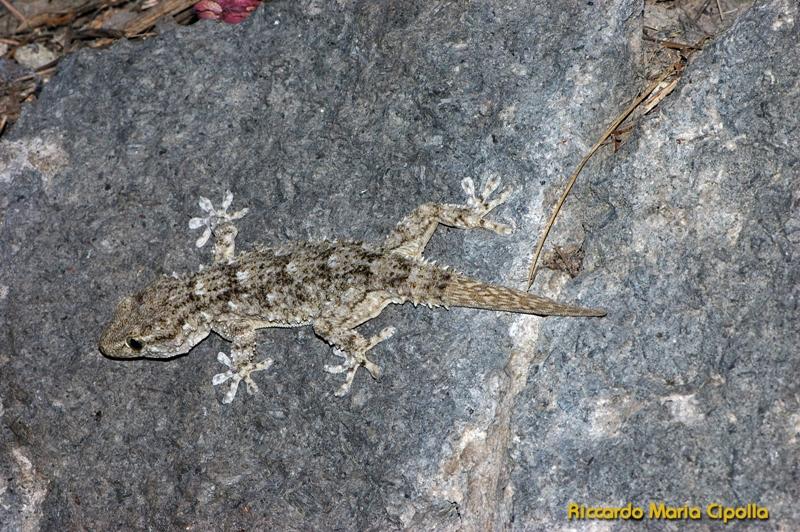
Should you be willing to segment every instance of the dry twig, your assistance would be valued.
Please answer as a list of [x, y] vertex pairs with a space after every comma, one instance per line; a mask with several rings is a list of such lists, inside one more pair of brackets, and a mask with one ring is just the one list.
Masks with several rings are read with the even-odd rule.
[[[667, 47], [680, 50], [682, 54], [682, 60], [673, 63], [668, 67], [636, 98], [617, 117], [605, 131], [601, 137], [582, 159], [570, 177], [546, 225], [534, 251], [528, 274], [528, 290], [530, 290], [536, 275], [538, 262], [545, 242], [565, 201], [576, 181], [578, 176], [588, 161], [595, 153], [611, 136], [619, 133], [618, 128], [634, 110], [638, 107], [669, 77], [674, 74], [681, 73], [689, 56], [696, 51], [701, 49], [710, 36], [705, 36], [697, 43], [693, 45], [669, 42]], [[673, 91], [680, 77], [671, 81], [646, 103], [642, 114], [646, 114], [668, 95]], [[614, 145], [616, 152], [617, 144], [615, 139]]]
[[28, 22], [25, 16], [13, 6], [9, 0], [0, 0], [0, 3], [16, 18], [24, 25]]
[[12, 4], [13, 0], [0, 0], [0, 14], [6, 8], [19, 24], [11, 35], [0, 36], [0, 45], [7, 45], [12, 58], [18, 48], [35, 43], [57, 53], [56, 60], [39, 68], [21, 79], [11, 80], [0, 85], [0, 134], [18, 119], [21, 104], [36, 97], [36, 90], [46, 83], [55, 70], [57, 61], [77, 49], [86, 47], [95, 48], [104, 47], [124, 38], [143, 38], [153, 34], [146, 32], [148, 28], [154, 26], [160, 18], [172, 17], [179, 23], [187, 24], [196, 18], [191, 7], [198, 0], [163, 0], [146, 13], [140, 13], [141, 5], [139, 0], [83, 0], [72, 4], [81, 4], [69, 9], [58, 9], [51, 5], [41, 4], [39, 12], [22, 14]]
[[192, 6], [198, 0], [163, 0], [161, 3], [146, 11], [144, 14], [127, 24], [125, 28], [125, 36], [130, 38], [140, 33], [153, 26], [157, 20], [164, 16], [178, 13]]
[[676, 72], [680, 63], [675, 63], [666, 69], [621, 113], [616, 118], [586, 155], [582, 159], [568, 180], [567, 184], [552, 213], [537, 244], [528, 273], [528, 291], [531, 287], [537, 271], [537, 264], [545, 242], [566, 199], [584, 166], [595, 153], [617, 129], [628, 116], [669, 76]]

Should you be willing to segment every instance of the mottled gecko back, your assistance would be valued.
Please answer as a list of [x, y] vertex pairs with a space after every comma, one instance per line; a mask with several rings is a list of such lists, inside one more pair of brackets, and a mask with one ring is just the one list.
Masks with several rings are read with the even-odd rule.
[[246, 210], [227, 214], [233, 196], [228, 191], [219, 210], [203, 197], [199, 203], [208, 216], [190, 220], [190, 227], [206, 229], [197, 243], [199, 248], [214, 234], [214, 262], [210, 267], [194, 274], [159, 279], [141, 292], [122, 300], [100, 340], [100, 349], [106, 356], [122, 358], [167, 358], [186, 353], [213, 331], [233, 343], [232, 357], [220, 352], [217, 359], [229, 368], [212, 379], [214, 386], [230, 380], [232, 384], [222, 402], [231, 403], [242, 379], [251, 393], [258, 389], [251, 375], [272, 365], [271, 358], [256, 363], [256, 331], [261, 328], [312, 325], [316, 334], [333, 346], [333, 353], [344, 360], [340, 365], [325, 365], [326, 372], [345, 373], [345, 381], [336, 393], [339, 397], [349, 391], [358, 368], [363, 366], [377, 379], [381, 369], [366, 357], [368, 350], [395, 334], [392, 326], [367, 339], [354, 328], [378, 315], [387, 305], [409, 302], [431, 306], [455, 306], [540, 315], [577, 316], [604, 316], [603, 310], [572, 306], [503, 286], [485, 283], [425, 260], [421, 254], [438, 224], [467, 229], [480, 228], [509, 235], [511, 227], [485, 218], [487, 214], [510, 197], [507, 189], [494, 200], [487, 199], [498, 188], [499, 180], [489, 180], [478, 196], [470, 179], [461, 182], [469, 197], [466, 205], [426, 203], [404, 218], [382, 243], [344, 241], [294, 242], [275, 248], [262, 248], [235, 255], [236, 229], [232, 222], [246, 214]]

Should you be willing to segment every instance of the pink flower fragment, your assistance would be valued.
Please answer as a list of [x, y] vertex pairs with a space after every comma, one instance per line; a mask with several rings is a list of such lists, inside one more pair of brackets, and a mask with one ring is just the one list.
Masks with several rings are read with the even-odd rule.
[[226, 23], [235, 24], [242, 22], [260, 5], [261, 0], [202, 0], [193, 6], [198, 17], [202, 19], [221, 20]]

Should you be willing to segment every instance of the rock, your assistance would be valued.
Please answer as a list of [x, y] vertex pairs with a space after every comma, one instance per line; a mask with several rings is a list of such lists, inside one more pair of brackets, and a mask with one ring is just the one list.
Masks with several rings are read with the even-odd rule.
[[118, 300], [162, 274], [195, 269], [210, 258], [187, 227], [200, 195], [219, 199], [228, 187], [235, 193], [233, 209], [251, 208], [240, 224], [239, 246], [298, 238], [382, 238], [405, 213], [424, 201], [461, 201], [460, 180], [499, 175], [519, 192], [497, 215], [518, 225], [513, 236], [440, 229], [425, 255], [483, 279], [522, 288], [532, 247], [566, 176], [640, 86], [641, 3], [510, 2], [492, 7], [480, 3], [268, 2], [241, 25], [201, 24], [103, 50], [83, 50], [68, 59], [0, 145], [0, 522], [12, 529], [334, 529], [535, 529], [567, 526], [567, 504], [695, 505], [756, 503], [769, 509], [771, 525], [788, 527], [797, 521], [798, 352], [798, 227], [797, 190], [798, 7], [791, 3], [758, 3], [695, 59], [675, 92], [647, 117], [617, 155], [605, 150], [590, 162], [569, 199], [549, 245], [580, 246], [585, 256], [578, 276], [543, 271], [536, 291], [609, 311], [604, 319], [537, 318], [463, 309], [389, 308], [361, 329], [370, 334], [392, 324], [399, 332], [372, 353], [385, 372], [379, 383], [360, 373], [348, 398], [332, 397], [341, 379], [321, 370], [336, 357], [308, 328], [264, 330], [258, 352], [276, 359], [270, 374], [256, 376], [263, 392], [223, 406], [210, 378], [221, 369], [214, 357], [231, 346], [212, 336], [186, 356], [166, 362], [109, 360], [97, 351], [97, 339]]
[[21, 65], [35, 70], [53, 62], [58, 58], [58, 55], [44, 46], [34, 43], [22, 46], [16, 49], [14, 53], [15, 60]]

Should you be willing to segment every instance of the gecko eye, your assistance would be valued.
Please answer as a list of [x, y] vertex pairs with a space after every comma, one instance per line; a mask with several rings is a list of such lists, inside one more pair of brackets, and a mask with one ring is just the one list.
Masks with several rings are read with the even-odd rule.
[[126, 342], [127, 348], [128, 347], [134, 351], [141, 351], [143, 348], [143, 343], [138, 340], [134, 338], [127, 338], [125, 344]]

